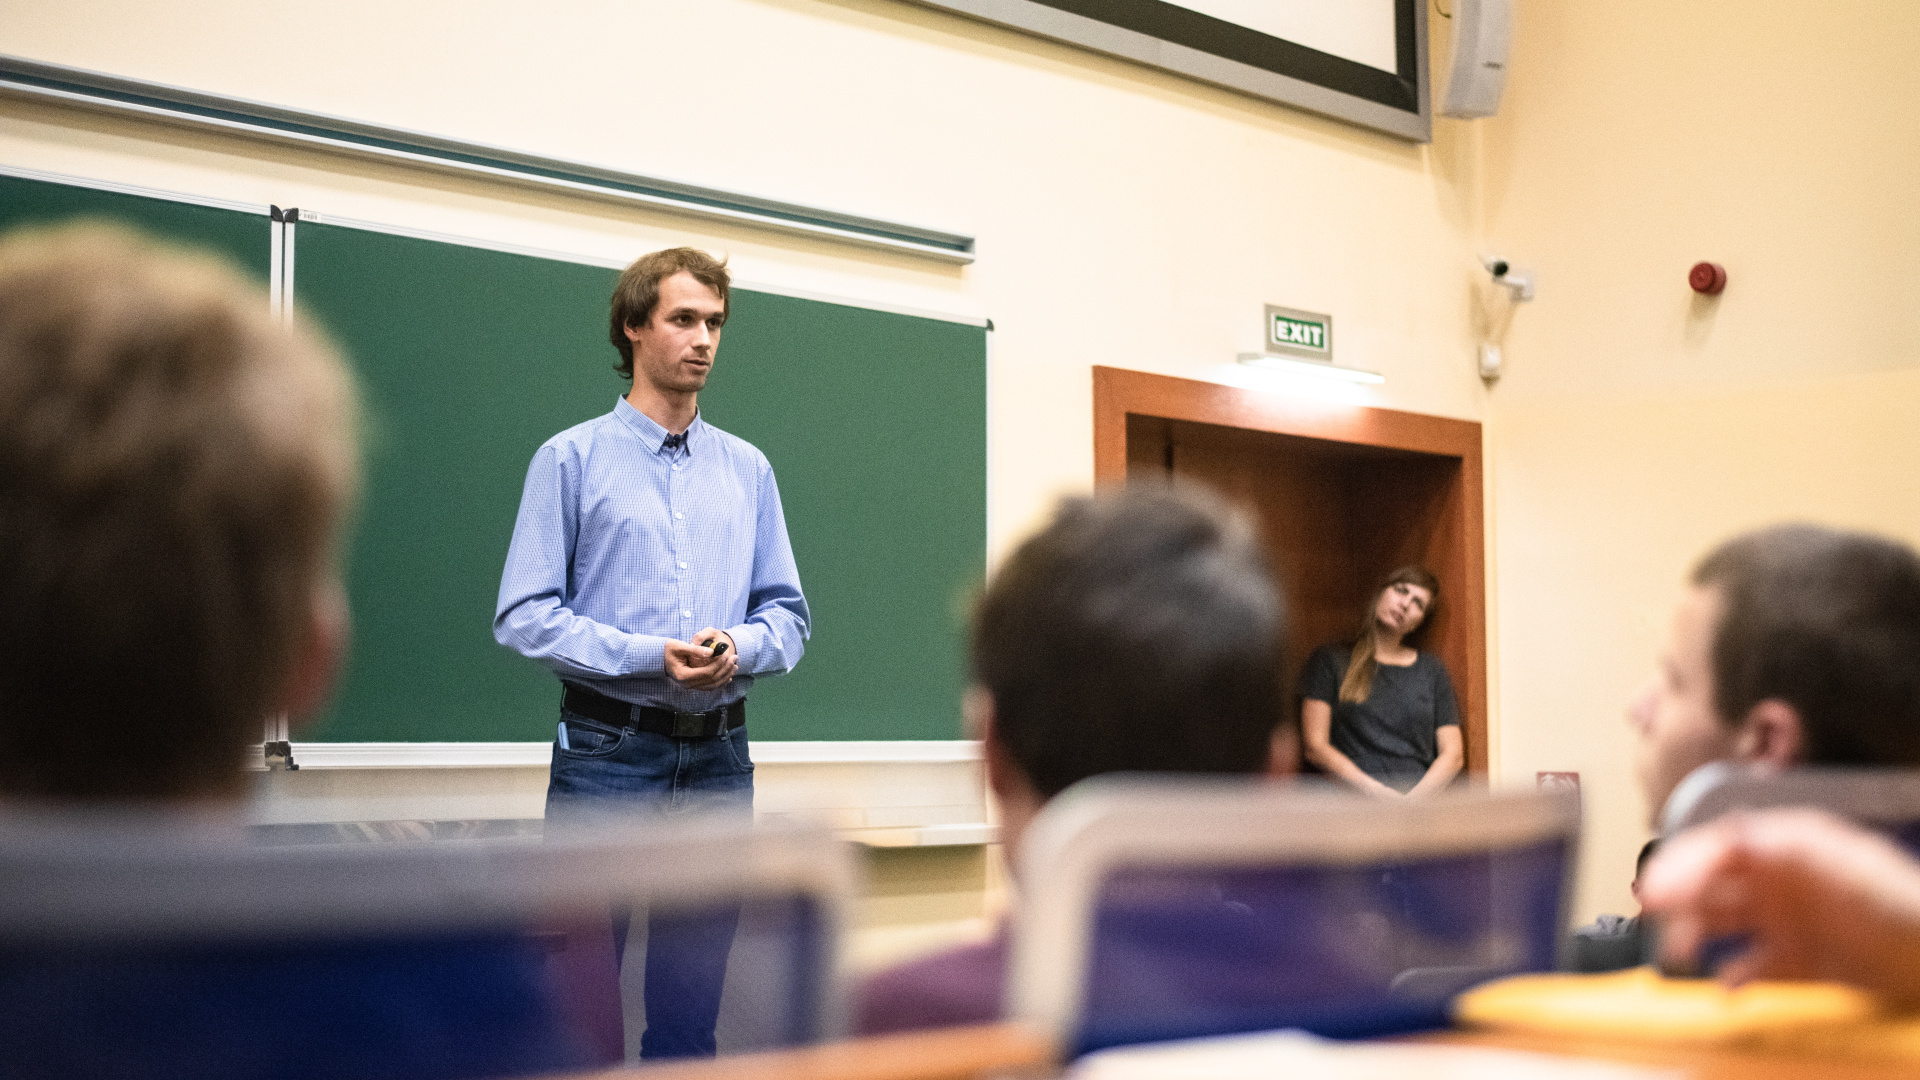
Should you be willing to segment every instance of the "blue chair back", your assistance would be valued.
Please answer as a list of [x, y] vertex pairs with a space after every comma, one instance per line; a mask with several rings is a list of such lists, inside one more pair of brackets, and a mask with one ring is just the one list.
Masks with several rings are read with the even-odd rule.
[[1336, 1037], [1361, 1037], [1440, 1026], [1454, 994], [1486, 978], [1555, 967], [1578, 826], [1578, 804], [1564, 796], [1447, 795], [1426, 802], [1382, 803], [1325, 790], [1290, 789], [1267, 783], [1134, 780], [1105, 781], [1063, 794], [1036, 822], [1020, 861], [1023, 904], [1016, 926], [1009, 1012], [1048, 1029], [1076, 1054], [1122, 1044], [1290, 1027]]
[[1801, 806], [1820, 808], [1867, 827], [1884, 831], [1915, 853], [1920, 855], [1920, 769], [1845, 767], [1803, 767], [1780, 772], [1758, 770], [1729, 762], [1713, 762], [1694, 770], [1676, 789], [1662, 813], [1662, 832], [1669, 835], [1706, 822], [1734, 810]]
[[798, 1045], [839, 1034], [831, 959], [855, 881], [851, 855], [823, 829], [751, 830], [710, 823], [594, 831], [555, 839], [307, 846], [254, 846], [242, 834], [180, 822], [116, 818], [42, 819], [15, 817], [0, 821], [0, 1001], [0, 1059], [20, 1075], [59, 1077], [381, 1078], [435, 1080], [536, 1075], [619, 1063], [623, 1048], [606, 1040], [603, 988], [578, 963], [617, 905], [638, 904], [675, 918], [723, 908], [756, 929], [763, 970], [781, 981], [777, 992], [765, 992], [767, 1042]]

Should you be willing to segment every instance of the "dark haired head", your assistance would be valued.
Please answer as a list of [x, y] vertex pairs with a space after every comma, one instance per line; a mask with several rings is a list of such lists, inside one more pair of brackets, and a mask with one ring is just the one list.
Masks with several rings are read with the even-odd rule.
[[627, 327], [644, 327], [651, 318], [658, 301], [661, 282], [678, 273], [686, 273], [718, 294], [724, 313], [730, 313], [730, 275], [724, 259], [717, 260], [703, 251], [688, 246], [651, 252], [637, 260], [623, 272], [612, 295], [610, 307], [610, 340], [621, 356], [621, 361], [614, 369], [624, 378], [633, 378], [632, 343], [625, 334]]
[[1272, 733], [1283, 718], [1282, 662], [1284, 621], [1282, 601], [1252, 527], [1217, 501], [1196, 491], [1132, 486], [1124, 490], [1063, 500], [1050, 526], [1020, 546], [997, 571], [975, 609], [971, 676], [993, 698], [995, 736], [1038, 794], [1047, 799], [1082, 778], [1113, 772], [1260, 773], [1268, 765]]
[[1718, 592], [1722, 609], [1711, 647], [1715, 711], [1724, 723], [1737, 726], [1763, 700], [1782, 700], [1799, 714], [1807, 764], [1920, 765], [1920, 559], [1905, 545], [1879, 537], [1809, 525], [1786, 525], [1744, 534], [1711, 551], [1694, 569], [1692, 584]]
[[1657, 852], [1661, 844], [1661, 840], [1657, 837], [1647, 841], [1640, 850], [1636, 858], [1635, 881], [1643, 875], [1646, 865]]

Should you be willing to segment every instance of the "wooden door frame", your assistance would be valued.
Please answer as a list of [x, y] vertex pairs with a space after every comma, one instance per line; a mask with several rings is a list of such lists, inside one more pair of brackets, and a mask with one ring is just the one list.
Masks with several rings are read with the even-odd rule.
[[1131, 415], [1200, 423], [1451, 457], [1460, 460], [1462, 500], [1457, 537], [1469, 587], [1449, 591], [1448, 601], [1464, 624], [1467, 664], [1454, 674], [1465, 726], [1469, 770], [1484, 774], [1488, 768], [1484, 513], [1481, 425], [1477, 422], [1273, 393], [1132, 370], [1095, 366], [1092, 370], [1095, 485], [1124, 483], [1127, 475], [1127, 417]]

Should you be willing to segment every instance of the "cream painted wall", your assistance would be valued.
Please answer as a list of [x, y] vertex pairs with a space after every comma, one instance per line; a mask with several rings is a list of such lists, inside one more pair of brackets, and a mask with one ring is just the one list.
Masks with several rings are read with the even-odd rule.
[[990, 448], [992, 544], [996, 551], [1043, 513], [1058, 492], [1086, 488], [1091, 476], [1090, 365], [1101, 363], [1203, 377], [1231, 373], [1235, 353], [1258, 348], [1264, 302], [1334, 313], [1343, 362], [1384, 372], [1389, 382], [1356, 400], [1477, 419], [1484, 392], [1473, 373], [1467, 290], [1473, 209], [1471, 156], [1456, 124], [1442, 122], [1434, 145], [1416, 146], [1117, 61], [888, 0], [703, 0], [702, 4], [585, 0], [543, 5], [367, 0], [263, 9], [240, 0], [164, 5], [145, 0], [19, 0], [0, 8], [0, 42], [13, 54], [602, 163], [630, 170], [977, 233], [980, 261], [964, 270], [366, 165], [0, 103], [0, 161], [606, 256], [627, 257], [672, 241], [728, 250], [743, 280], [989, 317], [995, 321]]
[[[1487, 243], [1540, 272], [1539, 298], [1511, 313], [1504, 377], [1488, 404], [1497, 622], [1498, 772], [1509, 783], [1530, 783], [1536, 770], [1580, 770], [1590, 821], [1578, 914], [1634, 910], [1626, 888], [1646, 817], [1631, 770], [1623, 703], [1646, 673], [1689, 564], [1719, 538], [1783, 518], [1833, 522], [1920, 541], [1913, 477], [1920, 462], [1920, 202], [1920, 88], [1911, 59], [1920, 42], [1920, 6], [1893, 0], [1847, 0], [1829, 5], [1635, 0], [1598, 4], [1520, 3], [1506, 107], [1484, 130]], [[1684, 275], [1700, 259], [1724, 263], [1731, 283], [1718, 300], [1693, 299]]]
[[[1823, 517], [1920, 538], [1906, 499], [1920, 277], [1920, 141], [1911, 138], [1920, 92], [1907, 57], [1920, 38], [1920, 8], [1900, 1], [1772, 4], [1523, 1], [1503, 114], [1475, 125], [1437, 120], [1435, 143], [1421, 148], [1137, 67], [886, 0], [705, 0], [700, 4], [582, 0], [545, 5], [355, 0], [263, 9], [237, 0], [19, 0], [0, 7], [5, 52], [976, 233], [981, 260], [964, 269], [0, 100], [0, 163], [290, 206], [610, 259], [685, 241], [730, 252], [745, 281], [995, 319], [990, 443], [991, 547], [998, 552], [1092, 471], [1088, 368], [1097, 362], [1488, 421], [1494, 763], [1500, 779], [1526, 785], [1537, 768], [1582, 770], [1592, 826], [1578, 914], [1627, 909], [1624, 881], [1643, 817], [1629, 774], [1620, 704], [1642, 672], [1686, 563], [1726, 531], [1779, 517]], [[1384, 388], [1311, 390], [1229, 364], [1256, 343], [1265, 302], [1333, 312], [1345, 362], [1386, 373]], [[1489, 393], [1473, 375], [1478, 250], [1491, 247], [1542, 272], [1540, 298], [1505, 316], [1508, 375]], [[1718, 302], [1691, 301], [1682, 276], [1701, 258], [1726, 262], [1734, 281]]]
[[[888, 0], [560, 0], [550, 3], [357, 0], [265, 6], [234, 0], [15, 0], [0, 6], [0, 52], [474, 140], [795, 201], [976, 233], [980, 260], [964, 270], [816, 242], [0, 100], [0, 163], [308, 210], [610, 259], [686, 242], [729, 253], [742, 282], [994, 319], [989, 436], [990, 553], [997, 553], [1044, 515], [1057, 494], [1087, 488], [1092, 474], [1090, 367], [1098, 363], [1474, 419], [1485, 397], [1472, 365], [1476, 148], [1471, 126], [1438, 120], [1434, 144], [1421, 147], [1090, 54]], [[1003, 890], [994, 855], [876, 855], [876, 886], [855, 958], [864, 965], [981, 928]], [[1266, 302], [1333, 313], [1342, 362], [1387, 374], [1381, 388], [1318, 385], [1233, 365], [1236, 352], [1258, 349]], [[942, 868], [928, 885], [922, 863]]]

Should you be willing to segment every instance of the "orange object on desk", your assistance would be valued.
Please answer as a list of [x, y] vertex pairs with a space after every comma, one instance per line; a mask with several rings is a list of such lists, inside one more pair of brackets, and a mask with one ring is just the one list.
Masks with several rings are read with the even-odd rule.
[[1455, 1007], [1455, 1019], [1468, 1028], [1674, 1045], [1734, 1048], [1809, 1057], [1895, 1059], [1920, 1063], [1920, 1017], [1889, 1015], [1872, 996], [1851, 987], [1825, 982], [1757, 982], [1731, 989], [1708, 979], [1667, 979], [1648, 967], [1597, 975], [1562, 974], [1518, 976], [1486, 984], [1461, 996]]

